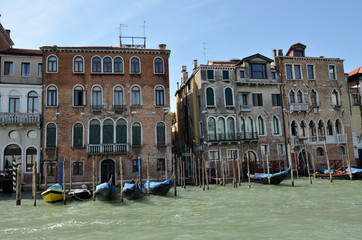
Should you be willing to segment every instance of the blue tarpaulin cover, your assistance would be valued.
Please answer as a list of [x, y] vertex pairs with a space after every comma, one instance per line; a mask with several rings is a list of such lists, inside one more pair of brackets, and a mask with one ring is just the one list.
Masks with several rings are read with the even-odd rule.
[[63, 186], [62, 186], [59, 184], [55, 184], [51, 186], [47, 189], [59, 190], [62, 191], [63, 190]]
[[[263, 178], [268, 177], [268, 174], [262, 173], [255, 173], [255, 174], [251, 176], [254, 176], [256, 178]], [[269, 174], [270, 177], [280, 174], [283, 174], [288, 173], [289, 170], [286, 170], [284, 171], [272, 174]]]
[[[352, 173], [361, 172], [362, 172], [362, 169], [352, 168], [351, 167]], [[348, 167], [346, 170], [347, 173], [350, 173], [350, 169]]]
[[[97, 191], [104, 188], [109, 188], [109, 184], [106, 182], [104, 183], [103, 183], [99, 185], [96, 186], [96, 191]], [[115, 188], [112, 184], [111, 189], [115, 191]]]
[[[170, 180], [165, 180], [167, 181], [159, 182], [152, 182], [151, 180], [150, 184], [150, 188], [154, 188], [155, 187], [162, 184], [170, 184]], [[146, 181], [144, 185], [144, 186], [147, 190], [148, 186], [148, 181]]]
[[[324, 170], [324, 169], [317, 168], [317, 171], [324, 172], [322, 173], [328, 174], [329, 173], [328, 169]], [[336, 171], [332, 169], [331, 171], [332, 173], [336, 173]]]

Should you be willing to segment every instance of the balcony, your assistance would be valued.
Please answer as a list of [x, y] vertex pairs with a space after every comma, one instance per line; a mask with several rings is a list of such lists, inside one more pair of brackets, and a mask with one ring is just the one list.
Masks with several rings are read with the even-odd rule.
[[299, 112], [303, 111], [307, 112], [308, 110], [308, 104], [306, 103], [294, 103], [290, 104], [290, 111], [293, 112], [293, 111], [295, 112]]
[[[347, 143], [347, 135], [345, 134], [339, 134], [335, 135], [319, 136], [312, 136], [308, 138], [307, 137], [307, 142], [304, 143], [315, 144], [323, 144], [325, 140], [327, 144], [336, 144]], [[293, 141], [297, 141], [296, 140], [292, 140], [293, 138], [292, 136], [291, 141], [291, 145], [293, 145]], [[296, 144], [297, 146], [297, 143]]]
[[294, 147], [299, 147], [304, 145], [305, 144], [305, 140], [308, 138], [302, 136], [300, 137], [295, 136], [291, 136], [290, 141], [291, 139], [291, 146]]
[[90, 105], [91, 111], [94, 112], [100, 112], [104, 110], [105, 109], [105, 105]]
[[121, 105], [117, 104], [119, 105], [112, 105], [113, 111], [116, 112], [122, 112], [126, 110], [125, 105]]
[[129, 149], [128, 144], [124, 143], [125, 144], [120, 144], [116, 143], [118, 144], [87, 144], [87, 154], [115, 154], [128, 153]]
[[39, 126], [41, 119], [41, 114], [39, 113], [0, 113], [0, 123], [4, 125], [7, 124], [38, 124]]
[[242, 140], [243, 141], [258, 141], [259, 139], [258, 133], [256, 132], [246, 132], [242, 133], [230, 133], [214, 135], [215, 134], [209, 134], [208, 137], [209, 142], [231, 142], [235, 141], [237, 142]]
[[240, 107], [240, 111], [243, 112], [250, 112], [252, 109], [250, 105], [241, 105]]

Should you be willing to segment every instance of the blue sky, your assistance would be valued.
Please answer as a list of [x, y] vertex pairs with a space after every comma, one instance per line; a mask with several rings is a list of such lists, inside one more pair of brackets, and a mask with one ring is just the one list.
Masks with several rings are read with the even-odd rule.
[[[204, 64], [208, 60], [229, 60], [233, 58], [242, 58], [259, 53], [271, 58], [273, 49], [283, 49], [284, 54], [292, 44], [299, 42], [307, 45], [306, 56], [338, 57], [344, 59], [345, 72], [349, 72], [362, 65], [360, 58], [362, 54], [361, 10], [362, 0], [307, 0], [303, 1], [285, 0], [261, 0], [257, 1], [231, 0], [184, 0], [180, 1], [166, 0], [58, 0], [1, 0], [0, 6], [1, 22], [5, 28], [9, 29], [16, 48], [37, 48], [47, 45], [70, 46], [119, 46], [119, 24], [128, 25], [122, 29], [123, 35], [134, 36], [143, 36], [142, 22], [146, 21], [147, 48], [158, 48], [158, 44], [165, 43], [171, 51], [170, 63], [170, 81], [171, 109], [175, 112], [175, 98], [176, 84], [181, 78], [180, 70], [182, 65], [186, 65], [190, 75], [192, 71], [192, 60], [197, 59], [199, 64]], [[203, 52], [203, 43], [205, 43], [206, 51], [205, 59]]]

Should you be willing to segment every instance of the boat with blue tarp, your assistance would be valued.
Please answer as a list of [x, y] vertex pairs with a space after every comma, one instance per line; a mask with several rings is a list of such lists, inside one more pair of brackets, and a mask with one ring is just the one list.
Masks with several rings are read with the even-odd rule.
[[142, 192], [142, 159], [139, 155], [138, 160], [138, 181], [136, 184], [133, 179], [131, 182], [132, 183], [125, 183], [121, 192], [126, 199], [129, 200], [133, 200], [143, 196], [144, 195]]
[[[340, 168], [336, 170], [332, 169], [331, 171], [332, 179], [350, 180], [352, 175], [352, 180], [358, 180], [362, 179], [362, 169], [355, 168], [351, 167], [351, 171], [350, 168]], [[330, 175], [328, 169], [324, 169], [318, 168], [317, 169], [315, 172], [315, 177], [320, 178], [330, 178]]]
[[109, 181], [96, 186], [95, 195], [97, 199], [97, 200], [106, 201], [111, 201], [116, 199], [117, 197], [117, 195], [115, 187], [112, 183], [112, 176]]
[[270, 184], [276, 185], [281, 183], [282, 181], [288, 177], [290, 173], [290, 169], [287, 169], [287, 170], [272, 174], [269, 174], [269, 176], [265, 173], [258, 173], [250, 174], [250, 178], [252, 182], [260, 183], [264, 184], [268, 184], [268, 178], [270, 178]]
[[[173, 174], [172, 177], [169, 179], [165, 181], [158, 182], [152, 181], [150, 181], [150, 188], [149, 192], [154, 195], [166, 195], [169, 191], [171, 188], [173, 184]], [[146, 181], [144, 185], [146, 192], [148, 191], [148, 181]]]

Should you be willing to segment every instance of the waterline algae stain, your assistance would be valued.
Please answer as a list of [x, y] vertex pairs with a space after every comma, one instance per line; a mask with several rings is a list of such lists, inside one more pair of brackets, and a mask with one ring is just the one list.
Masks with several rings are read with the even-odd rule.
[[31, 194], [24, 193], [21, 206], [15, 206], [15, 195], [0, 195], [0, 233], [1, 239], [45, 239], [49, 238], [66, 239], [201, 239], [359, 239], [362, 234], [362, 225], [360, 221], [362, 214], [362, 181], [334, 181], [332, 185], [327, 179], [316, 179], [310, 186], [308, 178], [295, 179], [295, 187], [291, 187], [291, 180], [286, 180], [277, 186], [254, 184], [249, 190], [247, 182], [242, 183], [240, 187], [234, 189], [231, 184], [224, 186], [210, 185], [210, 191], [203, 191], [198, 187], [180, 188], [176, 198], [171, 191], [166, 197], [150, 196], [138, 201], [128, 201], [111, 203], [98, 201], [70, 202], [66, 206], [61, 203], [49, 204], [39, 199], [36, 208], [32, 203]]

